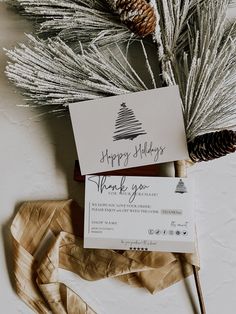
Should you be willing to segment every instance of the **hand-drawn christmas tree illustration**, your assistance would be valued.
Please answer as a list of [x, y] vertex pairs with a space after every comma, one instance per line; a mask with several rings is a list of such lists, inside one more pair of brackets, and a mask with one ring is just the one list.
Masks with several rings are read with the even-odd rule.
[[142, 123], [136, 118], [134, 113], [132, 109], [129, 109], [126, 105], [126, 103], [122, 103], [119, 111], [118, 114], [115, 125], [115, 130], [113, 138], [113, 142], [114, 141], [125, 139], [133, 140], [135, 138], [141, 135], [147, 134], [142, 128]]
[[178, 183], [176, 188], [175, 193], [179, 193], [184, 194], [182, 193], [187, 193], [187, 189], [182, 179], [180, 179]]

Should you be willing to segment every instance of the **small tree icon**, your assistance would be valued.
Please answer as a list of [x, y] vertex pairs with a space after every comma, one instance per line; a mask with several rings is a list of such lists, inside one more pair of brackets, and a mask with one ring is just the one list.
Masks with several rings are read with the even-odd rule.
[[142, 128], [142, 123], [136, 118], [134, 113], [133, 110], [128, 108], [125, 103], [122, 103], [119, 111], [118, 114], [115, 125], [115, 130], [113, 138], [113, 141], [121, 140], [123, 139], [127, 139], [132, 140], [138, 136], [146, 134], [146, 133]]
[[179, 193], [184, 194], [182, 193], [187, 193], [187, 189], [182, 179], [180, 179], [178, 183], [176, 188], [175, 193]]

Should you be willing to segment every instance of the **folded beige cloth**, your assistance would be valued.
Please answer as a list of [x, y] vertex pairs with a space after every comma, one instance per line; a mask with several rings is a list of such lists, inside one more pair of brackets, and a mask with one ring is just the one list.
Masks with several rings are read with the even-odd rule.
[[[43, 201], [27, 202], [22, 205], [15, 217], [11, 227], [14, 248], [14, 271], [17, 294], [37, 313], [47, 313], [90, 314], [95, 313], [88, 304], [84, 301], [68, 287], [58, 281], [58, 269], [61, 268], [74, 272], [84, 279], [93, 281], [108, 277], [115, 277], [131, 285], [145, 288], [152, 293], [162, 290], [191, 274], [193, 270], [192, 264], [199, 267], [199, 259], [197, 254], [180, 254], [156, 252], [116, 251], [112, 250], [84, 249], [82, 241], [82, 210], [76, 202], [71, 200], [63, 201]], [[41, 259], [36, 259], [35, 255], [44, 238], [50, 229], [55, 236], [55, 240]]]

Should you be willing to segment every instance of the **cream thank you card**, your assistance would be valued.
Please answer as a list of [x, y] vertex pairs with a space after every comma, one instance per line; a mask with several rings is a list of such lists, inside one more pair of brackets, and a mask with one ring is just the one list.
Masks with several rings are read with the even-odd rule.
[[194, 230], [193, 209], [193, 199], [192, 180], [184, 178], [134, 177], [122, 176], [105, 176], [87, 175], [86, 180], [85, 205], [84, 247], [89, 248], [96, 248], [147, 251], [194, 252]]

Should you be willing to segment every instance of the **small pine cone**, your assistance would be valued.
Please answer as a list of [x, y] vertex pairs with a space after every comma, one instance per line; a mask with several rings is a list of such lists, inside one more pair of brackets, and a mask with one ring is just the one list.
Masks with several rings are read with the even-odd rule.
[[156, 25], [156, 15], [153, 8], [151, 4], [150, 4], [145, 0], [107, 0], [111, 6], [113, 10], [119, 14], [121, 21], [127, 25], [130, 30], [141, 37], [144, 37], [154, 32]]
[[198, 136], [188, 143], [189, 154], [192, 161], [194, 162], [207, 161], [222, 157], [228, 154], [236, 151], [236, 132], [231, 130], [223, 130], [218, 132], [214, 132]]

